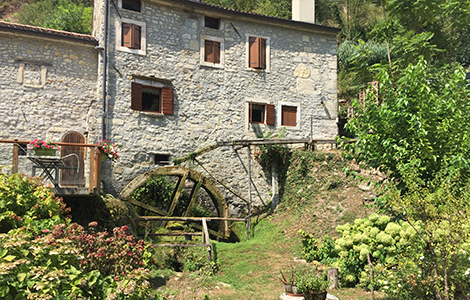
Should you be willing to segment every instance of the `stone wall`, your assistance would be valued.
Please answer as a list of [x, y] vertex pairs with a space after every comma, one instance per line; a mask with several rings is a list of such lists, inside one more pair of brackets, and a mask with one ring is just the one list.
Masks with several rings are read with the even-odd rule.
[[[92, 142], [96, 142], [100, 132], [99, 108], [100, 102], [97, 96], [97, 54], [92, 43], [85, 43], [51, 35], [16, 31], [0, 30], [0, 139], [34, 140], [36, 138], [56, 142], [60, 142], [63, 135], [69, 131], [76, 131], [82, 134]], [[0, 165], [6, 166], [11, 165], [12, 151], [12, 144], [0, 144]], [[26, 164], [27, 160], [20, 156], [20, 171], [29, 173], [32, 169]]]
[[[108, 137], [121, 145], [121, 160], [111, 168], [105, 168], [105, 190], [117, 193], [131, 180], [140, 174], [155, 167], [154, 153], [169, 154], [173, 158], [180, 157], [217, 142], [238, 139], [251, 139], [269, 132], [280, 132], [280, 108], [282, 104], [296, 105], [300, 116], [300, 126], [285, 128], [287, 138], [333, 138], [337, 135], [336, 38], [334, 34], [322, 34], [315, 30], [268, 24], [252, 16], [240, 17], [229, 13], [211, 12], [211, 16], [222, 18], [221, 30], [205, 28], [203, 24], [204, 10], [167, 5], [168, 1], [147, 2], [142, 13], [119, 9], [119, 15], [115, 7], [111, 6], [110, 29], [109, 94]], [[208, 153], [198, 159], [210, 173], [247, 199], [248, 186], [246, 168], [247, 150], [224, 147]], [[174, 115], [148, 114], [131, 109], [131, 84], [134, 80], [174, 87]], [[122, 51], [116, 45], [121, 20], [130, 20], [145, 24], [145, 52], [139, 54]], [[268, 70], [258, 71], [247, 68], [247, 36], [260, 36], [268, 39], [270, 49]], [[271, 173], [264, 170], [252, 159], [252, 196], [257, 206], [271, 202]], [[224, 66], [209, 67], [201, 63], [201, 46], [203, 35], [222, 40], [224, 49]], [[248, 123], [248, 110], [250, 101], [256, 103], [275, 104], [275, 126]], [[241, 201], [219, 185], [220, 190], [225, 195], [233, 215], [241, 213], [245, 206]], [[207, 175], [196, 163], [195, 168]]]

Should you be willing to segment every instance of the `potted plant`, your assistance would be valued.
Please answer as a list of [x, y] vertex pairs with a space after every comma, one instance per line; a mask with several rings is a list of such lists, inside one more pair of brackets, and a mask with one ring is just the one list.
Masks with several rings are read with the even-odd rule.
[[327, 295], [326, 289], [330, 286], [330, 282], [327, 278], [327, 274], [320, 269], [308, 268], [303, 268], [298, 270], [296, 274], [296, 282], [299, 292], [303, 293], [305, 300], [325, 300]]
[[295, 276], [296, 272], [293, 267], [291, 267], [286, 276], [282, 270], [280, 268], [280, 273], [278, 277], [280, 281], [284, 284], [285, 290], [286, 293], [290, 296], [300, 296], [303, 294], [298, 292], [298, 289], [296, 285], [296, 280]]
[[104, 140], [100, 143], [97, 143], [98, 145], [102, 147], [102, 151], [103, 155], [102, 156], [102, 160], [103, 162], [109, 159], [113, 161], [116, 161], [119, 157], [117, 150], [119, 146], [119, 145], [110, 141], [103, 139]]
[[46, 142], [42, 140], [35, 139], [35, 140], [29, 143], [29, 148], [34, 150], [34, 154], [40, 156], [53, 156], [55, 155], [57, 150], [60, 150], [60, 147], [51, 143], [50, 141]]

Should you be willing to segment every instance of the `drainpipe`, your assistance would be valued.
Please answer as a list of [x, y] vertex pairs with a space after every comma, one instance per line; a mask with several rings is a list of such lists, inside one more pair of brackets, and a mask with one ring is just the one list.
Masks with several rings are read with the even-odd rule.
[[109, 0], [104, 0], [105, 2], [104, 15], [105, 13], [104, 26], [104, 40], [103, 44], [104, 48], [103, 53], [103, 71], [102, 94], [102, 127], [101, 140], [106, 139], [107, 135], [106, 125], [107, 113], [107, 98], [106, 100], [107, 94], [107, 61], [108, 39], [108, 28]]

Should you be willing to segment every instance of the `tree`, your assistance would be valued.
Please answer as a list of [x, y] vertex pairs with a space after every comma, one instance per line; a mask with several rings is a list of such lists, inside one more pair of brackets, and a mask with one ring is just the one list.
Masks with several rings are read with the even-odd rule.
[[402, 175], [412, 171], [416, 173], [416, 178], [424, 185], [432, 180], [437, 174], [446, 173], [450, 176], [456, 174], [466, 179], [470, 173], [470, 132], [462, 129], [470, 127], [470, 93], [463, 68], [454, 65], [440, 69], [433, 68], [422, 57], [415, 66], [411, 64], [403, 70], [399, 69], [392, 72], [388, 66], [379, 66], [378, 75], [380, 94], [375, 93], [370, 88], [363, 103], [356, 100], [352, 105], [356, 115], [347, 123], [347, 128], [356, 134], [357, 140], [356, 144], [348, 147], [348, 156], [354, 158], [365, 167], [378, 168], [393, 179], [401, 181]]

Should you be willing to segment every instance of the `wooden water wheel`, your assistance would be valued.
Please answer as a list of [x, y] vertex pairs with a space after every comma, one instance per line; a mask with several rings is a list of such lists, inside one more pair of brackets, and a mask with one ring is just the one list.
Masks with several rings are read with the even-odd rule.
[[[192, 210], [196, 203], [197, 196], [203, 188], [210, 197], [218, 217], [228, 218], [229, 214], [228, 207], [222, 195], [216, 186], [202, 174], [194, 170], [177, 166], [163, 167], [157, 168], [140, 175], [131, 181], [120, 193], [121, 199], [129, 202], [159, 216], [174, 217], [189, 217]], [[148, 204], [136, 200], [132, 198], [133, 193], [153, 176], [157, 175], [177, 177], [178, 178], [169, 209], [163, 210]], [[185, 212], [179, 211], [177, 216], [175, 209], [181, 200], [183, 189], [188, 179], [194, 183], [189, 194], [189, 202], [185, 207]], [[213, 230], [209, 230], [211, 235], [221, 238], [228, 238], [230, 234], [228, 221], [219, 221], [218, 231]]]

